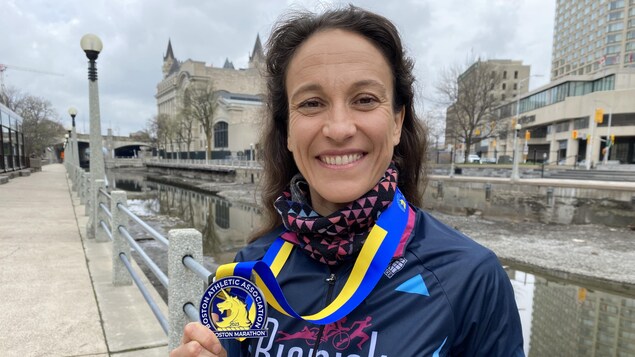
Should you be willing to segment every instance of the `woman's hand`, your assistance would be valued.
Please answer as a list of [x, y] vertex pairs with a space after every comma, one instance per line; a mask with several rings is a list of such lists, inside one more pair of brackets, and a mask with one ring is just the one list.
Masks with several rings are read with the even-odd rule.
[[227, 357], [227, 353], [222, 347], [219, 340], [210, 329], [198, 322], [191, 322], [186, 325], [184, 329], [184, 333], [181, 341], [181, 345], [170, 353], [170, 357], [193, 357], [197, 356], [204, 357]]

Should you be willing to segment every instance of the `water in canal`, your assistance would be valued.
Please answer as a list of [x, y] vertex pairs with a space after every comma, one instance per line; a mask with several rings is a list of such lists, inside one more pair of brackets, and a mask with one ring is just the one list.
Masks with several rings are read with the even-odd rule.
[[[513, 286], [523, 326], [526, 354], [531, 357], [554, 356], [562, 357], [595, 356], [635, 356], [635, 299], [607, 290], [577, 285], [567, 281], [557, 280], [507, 267], [507, 271]], [[143, 176], [128, 175], [115, 178], [113, 183], [119, 189], [128, 191], [128, 204], [131, 210], [140, 216], [157, 230], [167, 236], [167, 230], [174, 228], [195, 228], [203, 234], [205, 259], [204, 263], [211, 271], [215, 265], [232, 261], [237, 251], [247, 243], [247, 239], [259, 224], [259, 212], [255, 206], [233, 202], [211, 195], [144, 180]], [[162, 245], [147, 237], [133, 226], [130, 231], [165, 272], [168, 254]], [[159, 283], [154, 284], [165, 299], [165, 293]]]

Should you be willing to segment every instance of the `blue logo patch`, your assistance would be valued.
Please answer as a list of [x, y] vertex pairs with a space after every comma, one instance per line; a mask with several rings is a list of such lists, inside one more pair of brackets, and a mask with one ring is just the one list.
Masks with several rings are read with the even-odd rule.
[[[267, 318], [267, 306], [262, 291], [251, 281], [242, 277], [233, 276], [220, 279], [211, 284], [206, 290], [199, 305], [199, 315], [201, 323], [211, 329], [219, 339], [235, 338], [239, 339], [267, 337], [269, 332], [264, 328]], [[217, 318], [212, 318], [214, 314]]]

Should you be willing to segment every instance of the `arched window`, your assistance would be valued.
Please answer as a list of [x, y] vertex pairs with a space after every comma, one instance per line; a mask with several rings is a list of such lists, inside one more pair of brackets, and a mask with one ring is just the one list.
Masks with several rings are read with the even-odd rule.
[[228, 148], [228, 124], [225, 122], [219, 122], [214, 125], [214, 148]]

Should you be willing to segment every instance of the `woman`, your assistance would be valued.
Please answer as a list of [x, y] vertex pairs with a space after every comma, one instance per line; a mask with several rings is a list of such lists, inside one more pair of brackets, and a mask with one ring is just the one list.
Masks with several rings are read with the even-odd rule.
[[[270, 307], [267, 326], [269, 337], [241, 342], [230, 340], [219, 341], [211, 331], [199, 323], [187, 324], [181, 345], [170, 356], [522, 356], [522, 338], [518, 314], [510, 282], [494, 254], [417, 208], [421, 204], [422, 164], [425, 157], [425, 134], [414, 112], [412, 62], [405, 57], [397, 30], [386, 18], [352, 6], [317, 15], [300, 13], [279, 24], [269, 39], [267, 61], [270, 116], [262, 137], [265, 176], [263, 194], [265, 224], [260, 236], [238, 254], [237, 261], [261, 260], [279, 239], [292, 244], [293, 249], [276, 278], [290, 306], [300, 315], [314, 314], [342, 301], [340, 315], [314, 323], [286, 315]], [[370, 256], [366, 254], [374, 242], [382, 239], [393, 241], [390, 251]], [[360, 273], [374, 275], [352, 290], [349, 285]], [[375, 259], [383, 259], [379, 269], [372, 269]], [[367, 292], [349, 299], [345, 294]]]

